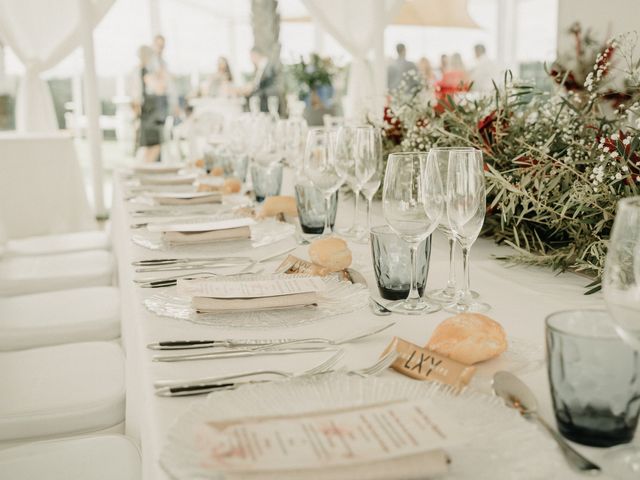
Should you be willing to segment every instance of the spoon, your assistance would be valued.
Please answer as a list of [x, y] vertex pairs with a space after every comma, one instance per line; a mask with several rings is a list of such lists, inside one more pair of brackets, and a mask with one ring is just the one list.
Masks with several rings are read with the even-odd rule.
[[557, 443], [569, 464], [581, 472], [588, 472], [594, 474], [600, 473], [601, 469], [600, 467], [587, 459], [570, 446], [561, 435], [540, 417], [537, 411], [537, 402], [535, 397], [527, 385], [511, 373], [505, 371], [501, 371], [494, 374], [492, 385], [494, 392], [505, 401], [506, 405], [519, 411], [524, 418], [535, 421], [547, 431], [554, 439]]
[[372, 297], [370, 297], [369, 300], [369, 304], [374, 314], [380, 316], [387, 316], [391, 314], [392, 312], [379, 302]]

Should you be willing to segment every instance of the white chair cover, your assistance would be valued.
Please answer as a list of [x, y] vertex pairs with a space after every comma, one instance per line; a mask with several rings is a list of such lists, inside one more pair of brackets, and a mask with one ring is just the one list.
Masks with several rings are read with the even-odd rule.
[[91, 231], [49, 235], [29, 237], [13, 240], [9, 240], [6, 244], [6, 249], [5, 254], [8, 256], [21, 256], [28, 255], [32, 256], [76, 252], [91, 250], [109, 250], [111, 244], [109, 235], [106, 231], [97, 230]]
[[0, 369], [3, 384], [0, 399], [0, 444], [20, 441], [25, 442], [48, 437], [59, 437], [99, 431], [124, 422], [125, 400], [123, 353], [117, 344], [105, 342], [88, 342], [0, 353]]
[[118, 339], [120, 335], [120, 309], [119, 290], [115, 287], [91, 287], [28, 295], [0, 298], [0, 351], [16, 350], [68, 343]]
[[110, 252], [99, 250], [52, 255], [30, 256], [4, 257], [0, 262], [0, 296], [18, 295], [85, 287], [100, 286], [107, 286], [112, 284], [114, 262]]
[[127, 437], [119, 435], [101, 435], [99, 436], [37, 442], [0, 451], [0, 480], [33, 480], [37, 479], [58, 480], [139, 480], [141, 476], [141, 462], [139, 450]]

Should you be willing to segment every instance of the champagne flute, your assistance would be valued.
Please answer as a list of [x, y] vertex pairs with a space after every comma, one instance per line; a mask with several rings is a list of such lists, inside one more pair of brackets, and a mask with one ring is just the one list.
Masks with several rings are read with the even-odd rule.
[[486, 196], [482, 152], [478, 150], [451, 150], [449, 153], [446, 202], [446, 212], [450, 228], [462, 250], [463, 260], [464, 283], [460, 298], [456, 301], [446, 306], [445, 310], [456, 313], [467, 312], [485, 312], [491, 308], [488, 304], [474, 300], [470, 285], [469, 256], [471, 247], [477, 238], [483, 225], [486, 211]]
[[330, 225], [331, 201], [331, 197], [340, 187], [344, 181], [344, 177], [337, 171], [335, 155], [336, 133], [334, 130], [329, 130], [322, 127], [317, 127], [309, 129], [305, 151], [304, 172], [306, 176], [318, 190], [322, 192], [325, 202], [325, 209], [326, 215], [324, 229], [322, 236], [329, 236], [333, 233]]
[[[625, 342], [640, 354], [640, 195], [623, 199], [619, 203], [609, 243], [602, 284], [605, 302], [612, 318], [617, 333]], [[604, 458], [611, 463], [612, 474], [615, 469], [615, 478], [626, 479], [636, 479], [640, 468], [640, 450], [638, 446], [627, 445], [613, 448]]]
[[411, 255], [411, 284], [408, 299], [393, 302], [386, 307], [400, 313], [413, 314], [430, 313], [440, 310], [441, 306], [429, 302], [420, 297], [417, 286], [417, 266], [416, 257], [418, 245], [428, 237], [436, 228], [444, 211], [444, 197], [437, 163], [421, 152], [404, 152], [389, 155], [383, 186], [383, 214], [388, 225], [401, 239], [409, 244]]
[[366, 220], [366, 233], [370, 232], [371, 224], [371, 210], [373, 198], [381, 185], [383, 169], [383, 160], [382, 141], [380, 129], [376, 127], [374, 130], [373, 139], [373, 154], [370, 159], [372, 166], [373, 173], [366, 182], [362, 185], [361, 192], [367, 201]]
[[[435, 301], [444, 304], [450, 304], [455, 300], [458, 294], [456, 279], [456, 266], [455, 261], [456, 239], [449, 225], [448, 218], [446, 214], [446, 203], [445, 206], [445, 212], [440, 223], [437, 228], [440, 231], [446, 236], [449, 246], [449, 274], [447, 284], [445, 288], [427, 292], [426, 296]], [[466, 150], [473, 151], [473, 148], [467, 147], [436, 147], [429, 150], [429, 156], [433, 156], [438, 163], [442, 183], [446, 194], [448, 183], [448, 168], [450, 152], [456, 150]]]

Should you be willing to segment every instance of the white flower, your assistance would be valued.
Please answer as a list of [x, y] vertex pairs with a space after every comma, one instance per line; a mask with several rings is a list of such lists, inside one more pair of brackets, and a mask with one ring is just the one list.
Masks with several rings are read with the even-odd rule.
[[630, 144], [631, 143], [631, 139], [628, 137], [626, 137], [623, 141], [622, 143], [626, 146]]
[[606, 154], [607, 153], [610, 151], [609, 147], [604, 147], [603, 150]]
[[618, 180], [622, 179], [622, 174], [618, 172], [617, 174], [616, 172], [615, 179]]
[[611, 157], [615, 159], [615, 158], [619, 157], [619, 155], [617, 151], [615, 151], [611, 153]]
[[615, 141], [617, 141], [619, 138], [619, 134], [617, 133], [615, 133], [611, 135], [611, 139]]

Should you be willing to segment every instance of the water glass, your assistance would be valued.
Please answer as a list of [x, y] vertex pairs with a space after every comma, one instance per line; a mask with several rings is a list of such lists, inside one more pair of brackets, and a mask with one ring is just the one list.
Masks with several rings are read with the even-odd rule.
[[266, 197], [279, 195], [281, 190], [283, 173], [283, 166], [280, 164], [265, 166], [257, 164], [251, 165], [251, 176], [255, 198], [257, 202], [262, 202]]
[[[379, 292], [382, 298], [390, 300], [402, 300], [408, 297], [411, 286], [411, 249], [409, 245], [395, 234], [388, 225], [371, 227], [370, 234], [373, 265]], [[422, 297], [427, 281], [431, 248], [431, 235], [418, 245], [416, 258], [417, 270], [416, 277], [418, 294]]]
[[617, 335], [609, 314], [604, 310], [571, 310], [552, 313], [546, 320], [547, 363], [551, 395], [559, 431], [568, 439], [585, 445], [605, 447], [631, 442], [636, 429], [640, 407], [640, 354], [628, 345]]
[[229, 154], [227, 158], [227, 162], [225, 164], [225, 174], [229, 168], [229, 175], [230, 175], [238, 179], [242, 182], [246, 182], [249, 159], [246, 154]]
[[[318, 189], [310, 182], [303, 182], [295, 185], [295, 193], [296, 203], [301, 229], [304, 234], [319, 235], [323, 233], [326, 216], [326, 206], [323, 192]], [[338, 193], [334, 192], [330, 200], [330, 209], [329, 216], [330, 228], [334, 227], [337, 210], [338, 198]]]

